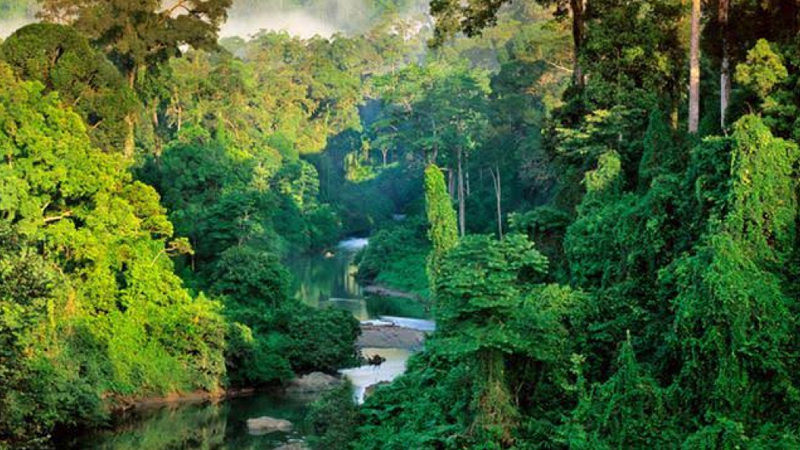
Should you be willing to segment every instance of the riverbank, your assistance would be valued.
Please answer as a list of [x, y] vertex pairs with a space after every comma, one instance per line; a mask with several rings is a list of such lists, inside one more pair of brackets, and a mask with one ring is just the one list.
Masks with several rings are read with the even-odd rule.
[[401, 298], [418, 301], [424, 300], [420, 295], [392, 288], [377, 284], [369, 285], [362, 288], [362, 292], [366, 294], [375, 295], [381, 297], [390, 297]]
[[107, 411], [112, 414], [123, 414], [132, 411], [139, 411], [186, 404], [193, 404], [209, 402], [220, 402], [231, 399], [254, 395], [258, 391], [254, 388], [232, 388], [230, 389], [221, 389], [214, 391], [206, 391], [176, 392], [159, 396], [136, 397], [114, 396], [109, 396], [105, 398]]
[[[109, 396], [105, 399], [109, 413], [117, 415], [133, 411], [141, 411], [173, 406], [196, 404], [211, 402], [215, 403], [242, 397], [251, 396], [259, 392], [290, 393], [317, 391], [313, 386], [309, 388], [303, 380], [311, 380], [315, 376], [313, 385], [331, 385], [330, 377], [325, 378], [324, 383], [315, 381], [322, 375], [317, 372], [291, 380], [285, 387], [273, 387], [260, 390], [253, 388], [220, 389], [215, 391], [176, 392], [164, 395], [138, 398], [119, 396]], [[378, 321], [369, 321], [361, 324], [361, 334], [355, 344], [359, 351], [366, 349], [403, 349], [413, 353], [422, 350], [427, 333], [425, 332]]]

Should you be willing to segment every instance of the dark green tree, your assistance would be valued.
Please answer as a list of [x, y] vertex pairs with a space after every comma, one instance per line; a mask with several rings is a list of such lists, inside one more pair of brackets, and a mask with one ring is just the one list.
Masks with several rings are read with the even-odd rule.
[[48, 92], [57, 91], [62, 100], [80, 114], [87, 126], [93, 143], [108, 152], [121, 152], [128, 132], [124, 119], [136, 110], [138, 103], [132, 90], [128, 88], [119, 72], [101, 53], [91, 47], [87, 39], [73, 28], [55, 24], [33, 24], [19, 29], [6, 40], [0, 48], [0, 58], [10, 66], [19, 77], [44, 84]]
[[183, 44], [195, 48], [212, 48], [216, 45], [217, 35], [220, 26], [227, 16], [227, 10], [231, 5], [231, 0], [181, 0], [174, 2], [155, 0], [132, 2], [125, 0], [100, 1], [94, 0], [40, 0], [41, 8], [40, 16], [48, 21], [72, 24], [108, 54], [110, 59], [116, 63], [128, 81], [131, 88], [135, 86], [136, 78], [143, 69], [156, 66], [179, 54], [179, 49]]

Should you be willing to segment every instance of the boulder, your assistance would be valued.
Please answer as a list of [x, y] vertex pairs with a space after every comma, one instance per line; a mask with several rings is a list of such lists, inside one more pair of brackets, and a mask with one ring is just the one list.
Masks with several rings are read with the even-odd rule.
[[364, 400], [373, 394], [374, 394], [375, 390], [381, 386], [389, 385], [391, 383], [387, 381], [382, 381], [380, 382], [366, 387], [364, 395]]
[[251, 434], [267, 434], [277, 432], [288, 432], [292, 430], [293, 425], [290, 421], [282, 419], [278, 419], [270, 417], [263, 417], [259, 418], [247, 419], [247, 425], [248, 429]]
[[424, 332], [392, 325], [384, 326], [385, 325], [362, 324], [361, 329], [361, 334], [356, 343], [357, 348], [399, 348], [417, 351], [423, 348], [426, 335]]
[[325, 392], [334, 389], [342, 384], [342, 380], [334, 376], [319, 372], [315, 372], [292, 380], [287, 387], [287, 391], [291, 393], [311, 394]]

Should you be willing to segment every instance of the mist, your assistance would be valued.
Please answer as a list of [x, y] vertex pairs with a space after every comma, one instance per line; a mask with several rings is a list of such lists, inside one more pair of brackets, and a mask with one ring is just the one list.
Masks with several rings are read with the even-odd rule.
[[234, 5], [230, 12], [228, 21], [222, 28], [221, 37], [239, 36], [246, 38], [262, 30], [281, 31], [303, 38], [309, 38], [314, 36], [329, 37], [336, 33], [352, 34], [367, 30], [384, 14], [390, 11], [401, 16], [427, 12], [428, 0], [399, 0], [383, 3], [392, 9], [381, 10], [375, 9], [378, 2], [363, 0], [234, 0]]
[[327, 23], [302, 10], [293, 11], [271, 11], [261, 13], [254, 17], [230, 17], [222, 27], [220, 33], [221, 37], [239, 36], [245, 38], [249, 37], [263, 30], [268, 31], [283, 31], [295, 36], [306, 39], [317, 35], [326, 38], [338, 32], [345, 32], [343, 28], [334, 23]]
[[20, 17], [16, 18], [0, 20], [0, 38], [6, 38], [12, 34], [16, 30], [36, 20], [32, 18]]
[[[364, 0], [234, 0], [234, 4], [229, 13], [229, 19], [221, 28], [220, 37], [238, 36], [247, 38], [263, 30], [272, 31], [283, 31], [301, 38], [309, 38], [316, 35], [327, 38], [337, 33], [351, 34], [365, 31], [392, 8], [394, 13], [401, 16], [427, 13], [428, 0], [395, 0], [382, 3]], [[12, 17], [0, 17], [0, 38], [6, 38], [19, 28], [36, 20], [31, 12]], [[388, 5], [386, 10], [376, 10], [376, 4]]]

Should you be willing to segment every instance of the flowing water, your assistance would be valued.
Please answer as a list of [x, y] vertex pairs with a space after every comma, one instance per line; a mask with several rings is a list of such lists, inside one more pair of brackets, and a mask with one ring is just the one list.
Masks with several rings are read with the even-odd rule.
[[[123, 417], [115, 428], [85, 436], [58, 438], [57, 449], [129, 450], [136, 449], [160, 450], [209, 448], [233, 450], [274, 449], [288, 443], [302, 441], [308, 432], [303, 420], [308, 410], [310, 398], [261, 393], [252, 396], [232, 399], [217, 403], [186, 403], [140, 410]], [[421, 305], [409, 299], [364, 297], [355, 277], [356, 268], [353, 264], [356, 253], [367, 244], [366, 239], [350, 239], [341, 242], [330, 254], [293, 257], [287, 265], [295, 277], [296, 298], [305, 303], [320, 308], [337, 308], [349, 311], [359, 320], [379, 324], [388, 324], [430, 332], [434, 326]], [[366, 356], [380, 355], [387, 360], [379, 366], [366, 366], [340, 371], [353, 383], [356, 401], [362, 401], [368, 386], [391, 380], [404, 372], [411, 351], [407, 349], [378, 349], [366, 348], [361, 351]], [[295, 425], [291, 432], [256, 435], [249, 433], [246, 424], [247, 419], [267, 416], [289, 420]]]

